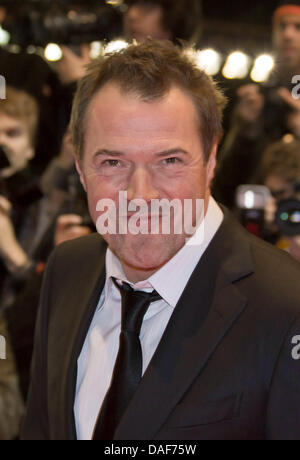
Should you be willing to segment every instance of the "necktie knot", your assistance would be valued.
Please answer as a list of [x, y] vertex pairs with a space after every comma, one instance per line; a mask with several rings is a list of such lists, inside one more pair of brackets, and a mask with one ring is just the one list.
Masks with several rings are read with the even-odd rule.
[[137, 291], [132, 288], [129, 284], [125, 282], [120, 286], [113, 277], [113, 282], [119, 290], [121, 294], [122, 304], [122, 310], [121, 331], [133, 333], [139, 336], [143, 319], [150, 304], [150, 303], [161, 299], [161, 296], [155, 291], [149, 293], [142, 291]]

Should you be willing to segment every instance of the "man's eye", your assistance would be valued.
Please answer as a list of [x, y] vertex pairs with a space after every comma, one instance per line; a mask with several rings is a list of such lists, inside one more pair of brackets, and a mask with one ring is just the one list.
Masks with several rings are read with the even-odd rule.
[[182, 161], [179, 158], [175, 157], [170, 157], [172, 158], [168, 158], [164, 160], [163, 159], [163, 164], [174, 164], [179, 163]]
[[119, 164], [119, 160], [109, 159], [111, 160], [106, 160], [102, 163], [104, 166], [108, 166], [113, 167], [119, 166], [120, 162]]
[[286, 27], [287, 26], [285, 22], [280, 22], [278, 25], [280, 30], [284, 30]]
[[7, 133], [8, 137], [13, 137], [11, 138], [19, 136], [21, 133], [22, 132], [18, 129], [10, 129], [12, 130], [8, 130]]

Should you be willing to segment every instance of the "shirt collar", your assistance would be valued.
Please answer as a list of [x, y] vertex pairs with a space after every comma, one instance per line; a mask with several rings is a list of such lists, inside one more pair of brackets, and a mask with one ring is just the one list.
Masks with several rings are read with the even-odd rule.
[[112, 277], [130, 284], [136, 289], [143, 290], [150, 290], [155, 289], [163, 299], [167, 303], [174, 309], [182, 294], [189, 279], [205, 251], [222, 223], [224, 216], [220, 208], [214, 199], [210, 196], [207, 212], [202, 222], [195, 233], [177, 253], [162, 267], [159, 270], [146, 280], [133, 284], [128, 281], [125, 274], [120, 261], [116, 255], [108, 248], [106, 255], [106, 271], [105, 298], [107, 298], [113, 283]]

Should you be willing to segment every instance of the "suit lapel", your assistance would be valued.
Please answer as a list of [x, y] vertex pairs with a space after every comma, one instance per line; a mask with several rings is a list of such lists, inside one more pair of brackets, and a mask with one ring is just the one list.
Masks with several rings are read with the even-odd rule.
[[[81, 271], [78, 275], [80, 279], [71, 279], [74, 288], [65, 288], [66, 298], [63, 295], [60, 300], [60, 305], [58, 311], [66, 312], [65, 305], [69, 305], [68, 311], [69, 315], [62, 313], [59, 321], [55, 321], [56, 327], [61, 329], [56, 335], [59, 341], [58, 349], [65, 354], [63, 361], [56, 358], [56, 363], [52, 364], [55, 368], [55, 375], [60, 374], [59, 380], [62, 382], [60, 389], [54, 397], [57, 398], [57, 405], [49, 403], [50, 411], [52, 406], [54, 411], [59, 410], [61, 415], [57, 421], [57, 433], [60, 438], [63, 432], [63, 439], [76, 439], [76, 433], [74, 415], [73, 409], [75, 397], [77, 374], [77, 361], [79, 356], [91, 322], [102, 292], [105, 282], [105, 263], [106, 245], [101, 243], [101, 246], [94, 255], [95, 262], [89, 260], [85, 267], [82, 267]], [[63, 364], [59, 367], [60, 362]], [[62, 426], [58, 423], [62, 422]]]
[[252, 265], [249, 244], [239, 227], [231, 219], [225, 210], [225, 220], [209, 247], [201, 259], [178, 303], [157, 349], [152, 359], [137, 391], [126, 412], [116, 432], [115, 439], [153, 439], [167, 418], [204, 367], [216, 348], [247, 305], [247, 300], [233, 283], [252, 272]]
[[85, 340], [96, 309], [103, 289], [105, 284], [105, 271], [103, 266], [100, 276], [98, 271], [98, 277], [94, 281], [93, 285], [85, 297], [81, 299], [82, 305], [87, 305], [86, 309], [78, 319], [77, 323], [74, 329], [74, 334], [72, 338], [72, 350], [69, 363], [70, 363], [67, 375], [67, 383], [66, 387], [67, 391], [66, 395], [68, 420], [68, 437], [75, 440], [77, 436], [76, 431], [74, 415], [74, 407], [76, 387], [77, 377], [77, 362]]

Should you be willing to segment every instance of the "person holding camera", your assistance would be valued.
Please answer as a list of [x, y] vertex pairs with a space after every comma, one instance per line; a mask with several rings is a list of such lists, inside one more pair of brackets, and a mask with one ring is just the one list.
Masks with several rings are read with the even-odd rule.
[[[20, 418], [23, 412], [23, 402], [26, 398], [28, 387], [30, 365], [38, 300], [44, 267], [48, 256], [54, 246], [61, 242], [89, 234], [91, 230], [86, 225], [82, 226], [82, 218], [76, 211], [87, 212], [77, 192], [80, 185], [72, 184], [77, 189], [72, 193], [68, 180], [75, 172], [73, 152], [69, 132], [65, 134], [60, 154], [48, 167], [41, 179], [32, 175], [29, 164], [35, 155], [34, 141], [38, 119], [38, 109], [35, 100], [23, 91], [7, 86], [5, 99], [0, 101], [0, 333], [7, 341], [7, 359], [0, 362], [0, 439], [12, 439], [18, 435]], [[63, 218], [57, 216], [65, 212], [70, 213]]]
[[[38, 188], [37, 181], [30, 172], [29, 163], [35, 156], [34, 142], [38, 120], [38, 108], [34, 99], [23, 91], [8, 87], [6, 91], [6, 99], [0, 102], [0, 152], [1, 156], [0, 185], [0, 257], [8, 272], [13, 276], [21, 276], [31, 266], [31, 262], [22, 243], [17, 235], [23, 223], [28, 207], [39, 199], [41, 195]], [[4, 277], [4, 266], [0, 271]]]
[[[142, 42], [150, 37], [154, 39], [176, 41], [184, 40], [187, 42], [197, 43], [199, 39], [201, 30], [201, 0], [189, 0], [189, 7], [187, 8], [185, 0], [150, 0], [126, 0], [126, 9], [122, 16], [123, 37], [130, 42], [133, 41]], [[70, 93], [75, 91], [74, 83], [84, 76], [86, 72], [86, 67], [90, 61], [90, 47], [86, 42], [80, 45], [80, 53], [76, 54], [69, 46], [62, 46], [63, 55], [61, 60], [57, 63], [56, 68], [60, 81]], [[103, 32], [99, 30], [99, 37]]]
[[197, 0], [189, 0], [189, 6], [187, 7], [185, 0], [178, 0], [175, 2], [172, 0], [126, 0], [128, 8], [123, 17], [123, 27], [125, 37], [130, 40], [134, 39], [139, 42], [143, 42], [149, 37], [156, 39], [165, 39], [173, 41], [182, 40], [196, 42], [199, 38], [201, 19], [201, 1]]
[[38, 117], [37, 105], [34, 99], [25, 92], [8, 87], [6, 91], [6, 99], [0, 101], [0, 289], [1, 295], [0, 334], [5, 338], [7, 354], [6, 359], [0, 361], [0, 439], [12, 439], [17, 436], [21, 417], [23, 412], [23, 404], [14, 352], [12, 348], [6, 320], [3, 311], [6, 305], [10, 302], [14, 292], [10, 284], [11, 280], [18, 281], [30, 271], [32, 264], [31, 260], [21, 243], [18, 233], [26, 214], [29, 205], [33, 204], [39, 197], [34, 179], [29, 170], [29, 162], [34, 156], [34, 141]]
[[247, 84], [240, 87], [237, 92], [237, 101], [234, 109], [231, 126], [219, 155], [219, 164], [217, 170], [213, 189], [214, 195], [217, 199], [230, 208], [234, 208], [234, 200], [236, 188], [241, 184], [256, 183], [262, 153], [270, 143], [277, 141], [285, 134], [290, 132], [300, 139], [300, 102], [292, 95], [292, 91], [295, 86], [292, 82], [293, 77], [300, 74], [300, 0], [291, 0], [281, 4], [274, 12], [272, 24], [273, 30], [272, 37], [275, 53], [277, 57], [275, 70], [271, 75], [268, 81], [262, 86], [255, 84]]
[[269, 231], [276, 235], [276, 246], [289, 252], [294, 259], [300, 262], [300, 140], [293, 140], [289, 142], [279, 141], [269, 146], [263, 154], [262, 169], [261, 167], [262, 182], [267, 186], [271, 193], [271, 197], [265, 210], [266, 226]]

